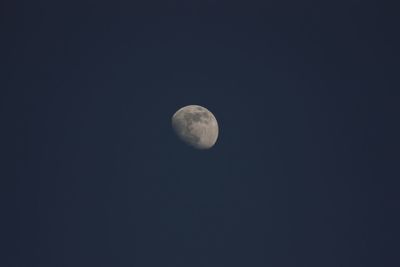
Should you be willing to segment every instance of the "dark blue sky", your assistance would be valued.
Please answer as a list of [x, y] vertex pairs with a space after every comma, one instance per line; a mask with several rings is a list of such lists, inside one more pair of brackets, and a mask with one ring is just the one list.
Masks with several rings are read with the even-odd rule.
[[[0, 210], [0, 266], [136, 266], [141, 267], [172, 266], [177, 267], [308, 266], [324, 267], [349, 266], [397, 266], [399, 246], [395, 229], [398, 224], [398, 176], [394, 171], [399, 158], [390, 139], [396, 136], [398, 95], [394, 81], [396, 36], [394, 9], [375, 1], [272, 1], [261, 4], [236, 3], [231, 1], [144, 1], [96, 1], [73, 4], [68, 1], [10, 1], [1, 5], [2, 46], [3, 57], [0, 100], [1, 131]], [[214, 113], [220, 125], [220, 137], [215, 147], [207, 151], [198, 151], [186, 146], [175, 137], [170, 124], [171, 117], [178, 108], [191, 104], [203, 105]]]

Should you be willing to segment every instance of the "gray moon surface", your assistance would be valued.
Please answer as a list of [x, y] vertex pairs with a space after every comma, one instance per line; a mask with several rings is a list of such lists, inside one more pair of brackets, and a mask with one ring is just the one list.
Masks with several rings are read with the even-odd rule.
[[217, 121], [214, 115], [207, 109], [201, 106], [195, 105], [191, 105], [180, 108], [172, 117], [172, 127], [179, 138], [187, 144], [197, 149], [208, 149], [212, 147], [216, 142], [218, 137], [219, 129]]

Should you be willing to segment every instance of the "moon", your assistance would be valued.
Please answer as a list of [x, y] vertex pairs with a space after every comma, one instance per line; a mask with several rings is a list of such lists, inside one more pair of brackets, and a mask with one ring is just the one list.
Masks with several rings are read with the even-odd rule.
[[214, 115], [207, 109], [201, 106], [197, 105], [188, 105], [178, 110], [172, 117], [172, 127], [175, 132], [179, 138], [187, 144], [197, 149], [205, 150], [213, 147], [217, 140], [219, 131], [218, 124], [216, 119]]

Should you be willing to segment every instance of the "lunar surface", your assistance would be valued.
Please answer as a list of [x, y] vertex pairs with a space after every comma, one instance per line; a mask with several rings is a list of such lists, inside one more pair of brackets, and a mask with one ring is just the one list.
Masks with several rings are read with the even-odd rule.
[[182, 108], [177, 111], [172, 117], [172, 126], [175, 132], [180, 139], [189, 145], [197, 149], [208, 149], [212, 147], [217, 141], [218, 135], [219, 130], [217, 121], [213, 114], [207, 109], [203, 107], [196, 105], [190, 105]]

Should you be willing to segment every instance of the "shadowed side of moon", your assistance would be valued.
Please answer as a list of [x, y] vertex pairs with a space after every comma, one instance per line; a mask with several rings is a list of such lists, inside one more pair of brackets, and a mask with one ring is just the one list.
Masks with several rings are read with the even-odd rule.
[[218, 124], [215, 117], [210, 111], [203, 107], [195, 105], [190, 105], [180, 109], [173, 115], [172, 120], [172, 126], [175, 132], [180, 139], [189, 145], [197, 149], [209, 149], [215, 144], [218, 137]]

